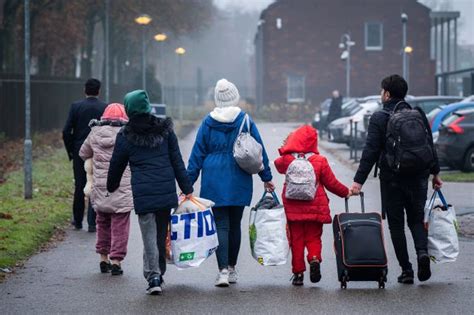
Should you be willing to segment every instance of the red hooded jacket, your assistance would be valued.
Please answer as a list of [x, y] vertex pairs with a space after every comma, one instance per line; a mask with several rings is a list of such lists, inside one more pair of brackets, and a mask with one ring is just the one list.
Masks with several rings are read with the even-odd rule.
[[326, 193], [325, 188], [342, 198], [349, 194], [349, 189], [337, 180], [329, 165], [327, 159], [319, 154], [317, 147], [317, 142], [318, 138], [316, 129], [306, 125], [299, 128], [289, 135], [285, 144], [279, 149], [280, 157], [274, 161], [275, 165], [279, 173], [285, 174], [289, 166], [294, 159], [291, 153], [315, 153], [307, 160], [312, 164], [316, 174], [317, 189], [315, 199], [311, 201], [289, 200], [285, 198], [286, 184], [284, 186], [282, 197], [288, 221], [315, 221], [323, 223], [331, 223], [331, 218], [329, 204], [329, 199]]

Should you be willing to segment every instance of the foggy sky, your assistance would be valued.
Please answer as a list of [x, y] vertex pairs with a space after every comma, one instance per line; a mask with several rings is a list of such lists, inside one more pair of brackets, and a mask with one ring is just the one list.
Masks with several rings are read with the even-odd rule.
[[[474, 44], [474, 37], [472, 33], [474, 29], [474, 0], [419, 0], [419, 2], [426, 4], [432, 3], [439, 4], [449, 2], [449, 10], [457, 10], [461, 11], [459, 35], [460, 44]], [[266, 8], [271, 3], [275, 0], [214, 0], [217, 6], [224, 9], [250, 11], [260, 11]]]

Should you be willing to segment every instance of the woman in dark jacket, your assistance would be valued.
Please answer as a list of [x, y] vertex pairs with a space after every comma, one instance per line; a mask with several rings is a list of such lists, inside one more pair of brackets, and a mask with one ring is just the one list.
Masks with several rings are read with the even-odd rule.
[[171, 209], [177, 207], [178, 201], [175, 180], [183, 193], [189, 196], [194, 191], [188, 178], [183, 160], [180, 151], [177, 138], [173, 130], [171, 118], [161, 119], [150, 114], [151, 109], [146, 91], [137, 90], [126, 94], [124, 105], [130, 121], [117, 136], [116, 142], [108, 173], [107, 188], [109, 192], [115, 191], [119, 186], [122, 175], [128, 164], [132, 174], [131, 182], [135, 212], [138, 214], [140, 228], [144, 245], [144, 275], [149, 283], [147, 294], [161, 294], [161, 284], [166, 265], [164, 257], [167, 230]]
[[[196, 182], [201, 171], [201, 189], [200, 196], [215, 202], [213, 209], [218, 234], [219, 244], [216, 254], [218, 262], [219, 272], [215, 285], [221, 287], [226, 287], [237, 281], [237, 274], [235, 270], [241, 239], [241, 220], [245, 206], [250, 206], [253, 190], [252, 176], [241, 169], [237, 164], [233, 156], [233, 145], [238, 135], [240, 127], [246, 114], [237, 106], [240, 98], [237, 88], [229, 81], [223, 79], [218, 81], [215, 90], [215, 99], [216, 107], [204, 120], [198, 132], [188, 165], [188, 173], [192, 183]], [[264, 169], [258, 174], [265, 185], [265, 189], [272, 191], [274, 187], [271, 181], [272, 177], [267, 155], [263, 148], [263, 157]], [[263, 147], [263, 143], [255, 124], [250, 119], [250, 133]], [[246, 132], [247, 127], [243, 127]]]

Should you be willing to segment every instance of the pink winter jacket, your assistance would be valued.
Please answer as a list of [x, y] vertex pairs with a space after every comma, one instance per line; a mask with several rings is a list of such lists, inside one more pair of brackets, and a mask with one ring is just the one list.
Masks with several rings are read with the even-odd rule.
[[121, 180], [120, 186], [114, 193], [108, 193], [106, 186], [108, 171], [110, 162], [114, 148], [117, 133], [119, 132], [124, 123], [116, 121], [100, 121], [94, 120], [90, 122], [91, 131], [81, 148], [79, 154], [84, 161], [92, 157], [93, 165], [93, 180], [92, 189], [90, 197], [94, 210], [107, 213], [123, 213], [133, 211], [133, 200], [131, 186], [131, 173], [129, 167], [127, 167]]

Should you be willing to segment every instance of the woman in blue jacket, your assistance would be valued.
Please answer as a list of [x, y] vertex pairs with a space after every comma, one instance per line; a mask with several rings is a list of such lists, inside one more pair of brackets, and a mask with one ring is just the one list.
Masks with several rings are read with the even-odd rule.
[[[192, 184], [196, 182], [201, 171], [201, 191], [200, 196], [215, 202], [213, 209], [218, 234], [219, 246], [216, 252], [219, 272], [215, 285], [221, 287], [228, 287], [230, 283], [237, 283], [237, 274], [235, 270], [241, 239], [241, 220], [245, 206], [250, 206], [253, 190], [252, 176], [241, 169], [236, 162], [233, 156], [233, 146], [239, 132], [239, 128], [244, 120], [245, 114], [238, 106], [240, 98], [239, 93], [235, 85], [223, 79], [218, 81], [215, 90], [215, 99], [216, 107], [203, 121], [198, 132], [189, 161], [187, 172]], [[268, 158], [264, 148], [263, 155], [264, 169], [258, 174], [263, 182], [266, 190], [273, 191], [274, 187]], [[263, 143], [255, 124], [250, 119], [250, 133], [263, 147]]]

